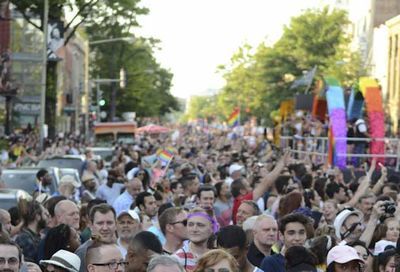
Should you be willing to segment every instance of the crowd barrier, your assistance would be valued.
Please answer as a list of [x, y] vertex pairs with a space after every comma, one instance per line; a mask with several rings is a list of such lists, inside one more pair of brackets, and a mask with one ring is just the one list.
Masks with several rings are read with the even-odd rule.
[[[328, 145], [329, 141], [328, 137], [311, 137], [289, 136], [280, 136], [280, 148], [289, 148], [292, 152], [296, 154], [299, 159], [303, 159], [308, 155], [314, 163], [325, 163], [328, 155]], [[372, 138], [374, 139], [366, 138], [336, 138], [335, 141], [340, 141], [365, 142], [367, 147], [373, 141], [383, 141], [385, 144], [385, 154], [378, 155], [365, 153], [366, 154], [356, 154], [351, 152], [351, 145], [347, 143], [348, 151], [346, 154], [336, 154], [340, 157], [355, 158], [368, 159], [374, 157], [384, 158], [386, 165], [395, 167], [396, 171], [399, 171], [400, 165], [400, 139], [394, 138]]]

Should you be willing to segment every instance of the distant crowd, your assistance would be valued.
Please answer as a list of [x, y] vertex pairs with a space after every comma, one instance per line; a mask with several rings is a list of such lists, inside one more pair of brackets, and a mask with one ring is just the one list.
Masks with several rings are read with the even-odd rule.
[[309, 156], [299, 157], [287, 150], [282, 150], [266, 139], [265, 134], [250, 130], [243, 135], [236, 135], [232, 132], [192, 126], [181, 126], [173, 134], [149, 135], [136, 135], [134, 144], [112, 143], [113, 155], [110, 161], [94, 155], [89, 145], [77, 138], [66, 136], [46, 145], [45, 152], [37, 153], [37, 138], [32, 132], [11, 137], [9, 144], [3, 145], [1, 157], [3, 168], [35, 165], [40, 161], [51, 156], [81, 155], [85, 158], [79, 180], [70, 175], [63, 176], [57, 185], [57, 192], [50, 193], [49, 187], [54, 181], [46, 169], [37, 170], [35, 190], [31, 192], [32, 200], [20, 200], [17, 206], [7, 210], [0, 208], [0, 271], [97, 272], [111, 271], [196, 272], [358, 271], [387, 272], [400, 270], [398, 242], [400, 231], [400, 180], [384, 165], [371, 161], [361, 177], [354, 173], [354, 168], [349, 168], [350, 176], [324, 162], [316, 164]]

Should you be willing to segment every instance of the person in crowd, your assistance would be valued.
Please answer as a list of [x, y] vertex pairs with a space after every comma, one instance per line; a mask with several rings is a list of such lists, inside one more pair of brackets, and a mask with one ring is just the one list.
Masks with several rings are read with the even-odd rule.
[[242, 226], [245, 220], [253, 216], [257, 216], [261, 213], [259, 208], [257, 204], [253, 201], [249, 200], [244, 200], [246, 201], [242, 201], [242, 202], [238, 209], [236, 217], [236, 225], [241, 226]]
[[236, 217], [240, 204], [245, 200], [252, 200], [257, 201], [267, 190], [271, 188], [277, 178], [284, 167], [286, 162], [289, 158], [289, 154], [287, 151], [284, 156], [279, 160], [275, 167], [270, 173], [263, 175], [262, 181], [252, 190], [248, 183], [245, 179], [239, 179], [232, 182], [231, 187], [231, 191], [234, 198], [233, 213], [232, 217], [233, 219], [233, 223], [236, 224]]
[[184, 192], [185, 198], [185, 204], [189, 205], [189, 208], [193, 208], [195, 206], [196, 200], [196, 195], [199, 189], [200, 183], [198, 178], [197, 175], [193, 174], [188, 174], [184, 176], [178, 181], [182, 184], [182, 185]]
[[58, 191], [53, 194], [53, 196], [60, 195], [61, 195], [67, 198], [67, 199], [74, 200], [76, 191], [80, 186], [80, 184], [76, 181], [74, 177], [70, 175], [64, 175], [60, 180], [58, 187]]
[[183, 192], [183, 187], [181, 182], [175, 181], [173, 182], [171, 182], [170, 189], [172, 193], [172, 203], [176, 206], [181, 206], [183, 203], [185, 198], [185, 194]]
[[47, 227], [50, 228], [57, 226], [58, 222], [57, 223], [57, 218], [55, 214], [55, 207], [58, 203], [59, 202], [63, 200], [64, 200], [68, 199], [64, 196], [58, 195], [60, 196], [53, 196], [46, 200], [43, 205], [46, 210], [47, 208], [47, 210], [49, 214], [50, 215], [48, 220]]
[[83, 177], [81, 178], [82, 182], [82, 186], [81, 203], [86, 203], [90, 201], [91, 200], [95, 199], [95, 198], [97, 187], [96, 179], [94, 175], [88, 173], [81, 176]]
[[64, 250], [59, 250], [51, 256], [51, 258], [44, 260], [40, 260], [40, 265], [44, 267], [47, 272], [78, 272], [80, 267], [80, 262], [81, 262], [78, 256], [71, 252]]
[[357, 251], [353, 248], [349, 246], [345, 245], [337, 245], [331, 249], [328, 253], [327, 258], [327, 272], [332, 272], [353, 271], [357, 271], [362, 272], [362, 265], [364, 264], [364, 260], [358, 256]]
[[101, 184], [99, 177], [99, 175], [96, 161], [92, 160], [88, 160], [86, 165], [86, 169], [83, 171], [82, 176], [82, 177], [87, 175], [88, 176], [92, 176], [94, 179], [95, 184], [96, 182], [96, 187], [100, 186]]
[[126, 256], [129, 243], [129, 240], [134, 237], [137, 233], [141, 231], [140, 217], [139, 216], [134, 210], [128, 210], [120, 213], [117, 218], [117, 228], [118, 238], [117, 243], [122, 251], [122, 254], [125, 259], [125, 255]]
[[279, 227], [279, 231], [283, 241], [283, 246], [280, 252], [264, 258], [261, 264], [261, 270], [268, 272], [275, 272], [279, 271], [280, 272], [285, 271], [285, 256], [286, 250], [293, 246], [303, 246], [307, 238], [307, 230], [312, 226], [312, 222], [310, 218], [302, 214], [298, 213], [290, 214], [280, 218], [278, 225]]
[[204, 253], [208, 251], [209, 247], [209, 240], [217, 230], [218, 226], [216, 221], [210, 216], [206, 212], [206, 211], [200, 208], [195, 208], [189, 213], [188, 218], [187, 225], [188, 237], [189, 243], [185, 243], [182, 248], [175, 252], [174, 256], [178, 259], [180, 264], [188, 271], [193, 271], [197, 263], [198, 258], [200, 258]]
[[163, 212], [169, 208], [173, 207], [173, 204], [169, 203], [166, 203], [159, 206], [157, 214], [157, 220], [152, 220], [152, 224], [147, 230], [155, 234], [160, 241], [163, 246], [166, 242], [165, 236], [160, 227], [159, 220], [159, 219]]
[[194, 272], [213, 271], [220, 271], [239, 272], [238, 264], [234, 257], [225, 251], [220, 249], [215, 249], [209, 251], [199, 258], [198, 263], [194, 271]]
[[234, 225], [230, 225], [220, 229], [220, 231], [216, 234], [217, 238], [217, 247], [226, 250], [230, 254], [237, 260], [238, 264], [239, 271], [250, 272], [254, 270], [254, 266], [251, 264], [247, 258], [248, 247], [247, 244], [246, 234], [242, 228], [238, 226]]
[[128, 263], [127, 271], [131, 271], [140, 272], [145, 272], [150, 261], [152, 257], [155, 257], [163, 252], [161, 244], [157, 237], [153, 233], [146, 231], [142, 231], [137, 234], [134, 238], [130, 240], [126, 259]]
[[242, 177], [242, 172], [244, 167], [243, 166], [236, 163], [230, 165], [228, 170], [229, 174], [229, 175], [225, 180], [225, 182], [229, 185], [231, 185], [233, 181], [238, 179]]
[[385, 250], [377, 255], [374, 260], [373, 267], [373, 271], [384, 272], [390, 272], [394, 271], [398, 268], [398, 264], [396, 262], [396, 256], [398, 256], [398, 252], [396, 252], [396, 249], [392, 248], [393, 249], [389, 249]]
[[364, 222], [368, 222], [372, 212], [374, 204], [376, 203], [376, 197], [374, 193], [367, 193], [360, 197], [360, 198], [357, 204], [356, 208], [362, 212], [363, 214], [363, 218]]
[[[116, 215], [115, 211], [112, 207], [107, 204], [100, 204], [92, 207], [89, 212], [90, 225], [92, 236], [97, 240], [104, 243], [115, 243], [116, 239]], [[85, 256], [88, 248], [94, 243], [92, 238], [81, 245], [75, 252], [81, 259], [81, 263], [80, 272], [85, 272], [86, 266]], [[120, 251], [121, 257], [122, 255], [121, 250], [117, 247]]]
[[308, 240], [308, 247], [311, 252], [315, 255], [316, 259], [316, 268], [320, 270], [321, 271], [326, 271], [326, 258], [328, 253], [330, 249], [336, 246], [336, 240], [333, 236], [327, 235], [323, 235], [325, 236], [318, 236], [310, 240]]
[[61, 224], [56, 227], [49, 229], [46, 236], [43, 241], [44, 245], [44, 251], [42, 256], [38, 256], [39, 261], [43, 259], [48, 259], [59, 250], [65, 250], [71, 252], [75, 252], [81, 244], [78, 232], [72, 227], [65, 224]]
[[323, 205], [323, 210], [322, 208], [324, 218], [326, 223], [329, 225], [333, 225], [335, 217], [338, 212], [338, 206], [335, 200], [326, 200]]
[[10, 239], [5, 237], [0, 237], [0, 269], [1, 271], [14, 272], [19, 272], [21, 268], [23, 263], [22, 256], [22, 252], [20, 248], [17, 243]]
[[166, 254], [171, 255], [183, 246], [183, 242], [188, 239], [187, 228], [187, 212], [179, 207], [172, 207], [167, 209], [163, 212], [159, 218], [159, 223], [161, 230], [164, 235], [166, 240], [163, 246], [163, 253]]
[[200, 186], [198, 191], [197, 194], [197, 206], [206, 210], [210, 210], [214, 211], [214, 204], [216, 197], [216, 192], [214, 186], [208, 185], [203, 185], [201, 186]]
[[[82, 271], [82, 263], [80, 271], [95, 272], [102, 272], [107, 271], [122, 272], [126, 270], [128, 263], [124, 259], [118, 247], [115, 243], [110, 243], [98, 241], [94, 241], [87, 249], [87, 251], [83, 259], [85, 260], [85, 267]], [[82, 261], [82, 258], [79, 259]]]
[[133, 204], [140, 192], [144, 191], [143, 190], [142, 184], [140, 180], [136, 178], [132, 178], [134, 179], [129, 180], [125, 183], [125, 187], [126, 189], [122, 194], [118, 196], [112, 204], [117, 213], [121, 213], [120, 212], [125, 210], [129, 210], [132, 204]]
[[232, 219], [232, 210], [233, 202], [232, 195], [230, 191], [229, 184], [225, 182], [218, 182], [215, 186], [217, 198], [214, 204], [214, 209], [217, 220], [221, 227], [223, 227], [229, 225]]
[[46, 169], [43, 168], [39, 170], [36, 175], [36, 183], [33, 194], [33, 197], [36, 198], [41, 194], [44, 193], [49, 195], [50, 193], [50, 186], [52, 183], [52, 178], [50, 174]]
[[146, 272], [185, 272], [185, 270], [184, 269], [176, 259], [170, 256], [163, 255], [159, 255], [152, 258], [148, 265], [147, 270]]
[[135, 204], [141, 214], [148, 216], [152, 221], [153, 223], [158, 221], [156, 216], [157, 214], [158, 209], [154, 195], [148, 192], [142, 192], [137, 195], [135, 202]]
[[290, 272], [301, 271], [308, 271], [317, 272], [316, 265], [317, 261], [315, 256], [308, 250], [305, 247], [301, 246], [291, 246], [285, 253], [286, 267], [286, 271]]
[[79, 230], [79, 226], [80, 216], [78, 206], [73, 202], [69, 200], [62, 200], [56, 204], [54, 208], [54, 213], [56, 218], [57, 224], [65, 224], [75, 229], [75, 230]]
[[119, 176], [118, 172], [116, 170], [112, 169], [108, 171], [108, 173], [105, 183], [101, 184], [96, 192], [96, 198], [106, 200], [109, 205], [112, 205], [114, 202], [121, 194], [122, 189], [126, 187], [125, 186], [123, 182], [123, 177]]
[[399, 238], [399, 235], [400, 227], [398, 219], [394, 217], [389, 217], [385, 219], [384, 218], [383, 222], [378, 225], [375, 232], [374, 233], [373, 239], [371, 242], [371, 246], [374, 245], [374, 254], [376, 255], [384, 251], [386, 246], [391, 245], [395, 247], [397, 242]]
[[266, 215], [259, 215], [256, 220], [253, 229], [253, 241], [250, 245], [248, 250], [247, 257], [251, 264], [256, 267], [260, 267], [262, 261], [266, 256], [270, 256], [273, 252], [272, 247], [277, 242], [278, 236], [278, 225], [276, 221], [272, 216]]
[[350, 244], [348, 245], [354, 248], [361, 259], [363, 259], [365, 263], [363, 267], [364, 267], [364, 271], [373, 271], [373, 260], [374, 260], [373, 256], [370, 251], [367, 247], [365, 243], [361, 241], [357, 241]]
[[47, 227], [48, 216], [47, 212], [43, 206], [34, 200], [30, 202], [27, 202], [25, 207], [23, 213], [22, 217], [24, 221], [24, 226], [20, 233], [17, 236], [15, 240], [22, 250], [26, 261], [36, 262], [37, 258], [37, 254], [41, 237], [41, 231]]
[[0, 209], [0, 224], [5, 232], [11, 235], [12, 227], [11, 221], [11, 217], [8, 211], [4, 210], [5, 209]]

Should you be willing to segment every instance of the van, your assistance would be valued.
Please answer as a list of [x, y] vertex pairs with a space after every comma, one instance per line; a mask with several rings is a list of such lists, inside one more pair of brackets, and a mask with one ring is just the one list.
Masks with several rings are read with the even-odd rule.
[[95, 124], [94, 128], [95, 140], [96, 146], [109, 146], [113, 142], [121, 142], [124, 144], [133, 144], [136, 130], [137, 127], [136, 122], [103, 122]]

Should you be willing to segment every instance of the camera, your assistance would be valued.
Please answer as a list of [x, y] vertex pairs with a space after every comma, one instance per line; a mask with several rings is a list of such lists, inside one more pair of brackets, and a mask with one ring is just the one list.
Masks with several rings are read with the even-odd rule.
[[385, 213], [390, 214], [394, 214], [396, 211], [396, 207], [395, 203], [391, 202], [386, 202], [388, 203], [384, 203]]

